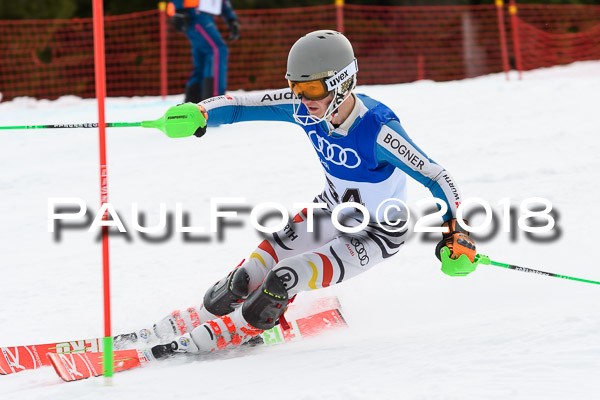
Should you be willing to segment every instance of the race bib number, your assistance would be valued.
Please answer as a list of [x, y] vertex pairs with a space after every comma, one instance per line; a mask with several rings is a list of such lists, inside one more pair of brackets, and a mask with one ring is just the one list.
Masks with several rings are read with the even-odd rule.
[[214, 15], [220, 15], [222, 10], [222, 0], [199, 0], [198, 10], [202, 12]]

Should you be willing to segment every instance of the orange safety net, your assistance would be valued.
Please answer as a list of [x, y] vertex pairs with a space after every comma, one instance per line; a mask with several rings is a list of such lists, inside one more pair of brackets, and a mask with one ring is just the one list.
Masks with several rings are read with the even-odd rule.
[[[0, 91], [6, 100], [19, 96], [53, 99], [63, 95], [71, 94], [86, 98], [95, 97], [93, 31], [93, 23], [91, 19], [0, 21]], [[107, 96], [157, 95], [159, 91], [159, 65], [160, 61], [158, 20], [157, 11], [145, 12], [105, 18], [105, 39]]]
[[[440, 81], [459, 79], [502, 71], [502, 58], [496, 5], [475, 6], [394, 7], [355, 5], [344, 5], [344, 32], [352, 42], [359, 62], [358, 84], [390, 84], [425, 79]], [[20, 96], [52, 99], [69, 94], [85, 98], [94, 97], [94, 77], [92, 19], [72, 19], [68, 20], [34, 20], [0, 21], [0, 91], [4, 101]], [[237, 10], [241, 25], [241, 39], [230, 44], [228, 90], [250, 90], [286, 87], [285, 76], [288, 51], [297, 38], [308, 32], [319, 29], [337, 29], [336, 8], [333, 4], [325, 6], [262, 10]], [[524, 70], [582, 60], [600, 59], [600, 5], [519, 5], [517, 16]], [[109, 97], [160, 95], [160, 27], [158, 9], [145, 12], [105, 17], [107, 93]], [[187, 37], [168, 26], [167, 38], [168, 94], [181, 94], [192, 70], [190, 47]], [[508, 9], [505, 5], [507, 41], [513, 67], [513, 36]], [[218, 25], [226, 39], [227, 34], [224, 22], [217, 17]]]
[[518, 5], [518, 29], [522, 58], [522, 69], [529, 70], [537, 68], [570, 63], [575, 61], [596, 60], [600, 59], [600, 6], [588, 5]]
[[502, 70], [496, 10], [495, 6], [454, 6], [404, 7], [368, 7], [347, 5], [344, 10], [346, 34], [353, 44], [359, 63], [360, 72], [358, 80], [359, 84], [373, 84], [407, 82], [419, 79], [429, 79], [439, 81], [451, 80], [477, 76]]

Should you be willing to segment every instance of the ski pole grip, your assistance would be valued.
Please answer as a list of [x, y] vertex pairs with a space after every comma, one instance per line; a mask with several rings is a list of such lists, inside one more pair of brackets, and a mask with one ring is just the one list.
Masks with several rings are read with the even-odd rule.
[[472, 263], [466, 255], [462, 254], [458, 258], [454, 259], [450, 258], [450, 252], [449, 247], [445, 246], [440, 250], [440, 255], [442, 264], [441, 269], [444, 274], [451, 276], [465, 276], [469, 274], [475, 270], [478, 264], [477, 259]]

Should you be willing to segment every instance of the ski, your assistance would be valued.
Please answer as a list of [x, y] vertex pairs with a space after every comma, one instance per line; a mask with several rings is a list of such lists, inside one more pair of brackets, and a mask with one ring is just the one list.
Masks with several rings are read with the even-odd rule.
[[5, 375], [38, 368], [51, 365], [49, 361], [45, 355], [49, 353], [68, 353], [101, 352], [103, 349], [103, 338], [88, 339], [71, 341], [58, 343], [42, 344], [21, 346], [9, 347], [1, 347], [0, 364], [0, 374]]
[[[52, 365], [46, 355], [47, 353], [67, 354], [98, 353], [103, 351], [103, 338], [92, 338], [77, 340], [52, 343], [20, 346], [0, 347], [0, 375], [5, 375]], [[304, 304], [293, 303], [289, 306], [286, 315], [293, 319], [331, 309], [340, 309], [340, 303], [336, 296], [330, 296], [310, 301]], [[124, 346], [130, 348], [135, 347], [135, 343], [131, 342], [131, 346]], [[116, 335], [124, 338], [131, 335]], [[141, 343], [146, 347], [148, 344]]]
[[[300, 340], [305, 337], [314, 336], [326, 330], [347, 326], [339, 309], [331, 309], [322, 312], [287, 322], [291, 325], [287, 331], [277, 326], [261, 334], [264, 345], [271, 345]], [[69, 382], [102, 375], [103, 371], [103, 352], [90, 352], [88, 353], [48, 353], [47, 357], [52, 364], [57, 374], [65, 381]], [[134, 349], [132, 350], [120, 350], [114, 351], [114, 372], [119, 372], [139, 367], [149, 362], [156, 361], [150, 349]]]

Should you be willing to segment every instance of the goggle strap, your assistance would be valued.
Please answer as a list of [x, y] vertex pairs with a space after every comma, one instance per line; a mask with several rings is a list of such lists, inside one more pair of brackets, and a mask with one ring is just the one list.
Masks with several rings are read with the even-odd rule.
[[340, 71], [339, 71], [330, 78], [325, 79], [325, 83], [327, 87], [328, 91], [332, 91], [336, 88], [341, 86], [345, 81], [354, 75], [358, 72], [358, 67], [356, 58], [353, 61]]

